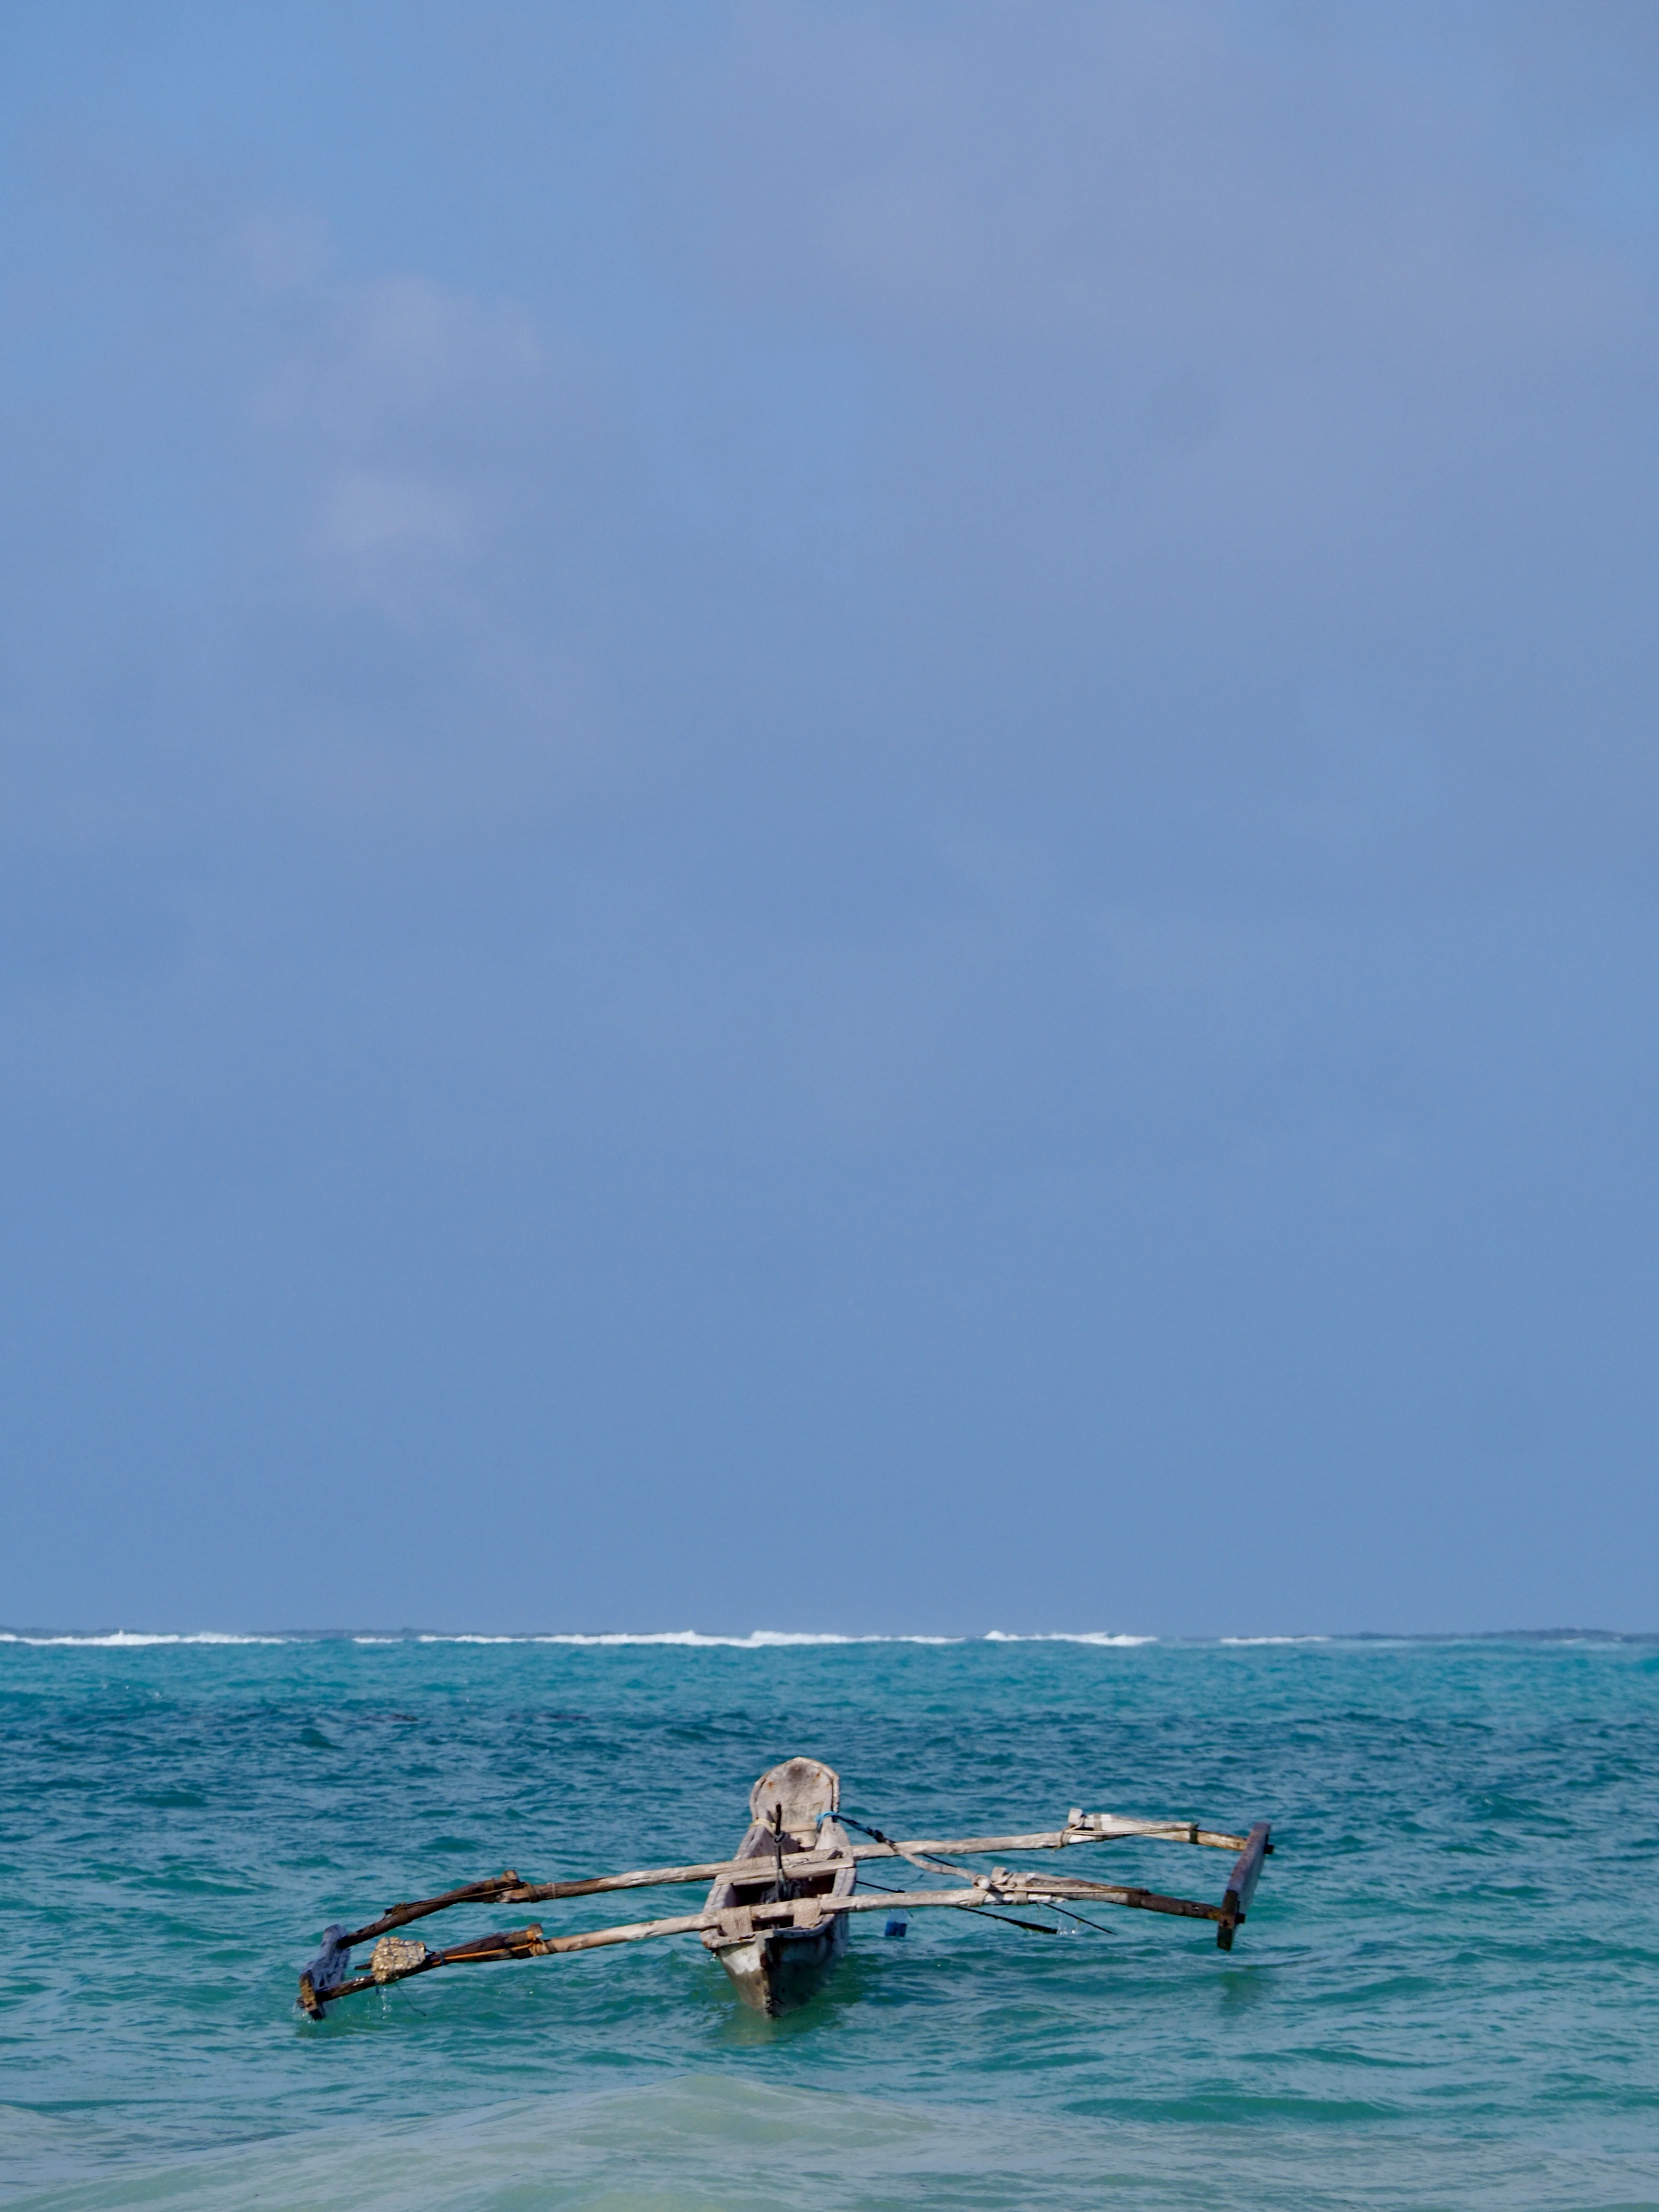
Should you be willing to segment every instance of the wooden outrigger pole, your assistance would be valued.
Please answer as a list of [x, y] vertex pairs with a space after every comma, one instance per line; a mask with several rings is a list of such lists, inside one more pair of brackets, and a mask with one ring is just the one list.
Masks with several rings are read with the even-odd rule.
[[[542, 1884], [526, 1882], [514, 1870], [426, 1899], [399, 1904], [354, 1930], [335, 1924], [325, 1932], [324, 1948], [300, 1975], [299, 2006], [314, 2020], [338, 1998], [448, 1966], [588, 1951], [671, 1936], [700, 1934], [716, 1949], [857, 1913], [940, 1908], [995, 1913], [998, 1905], [1067, 1907], [1074, 1904], [1111, 1905], [1213, 1922], [1219, 1948], [1231, 1951], [1236, 1929], [1244, 1921], [1266, 1856], [1273, 1850], [1269, 1823], [1257, 1823], [1245, 1837], [1204, 1828], [1194, 1821], [1141, 1820], [1073, 1810], [1063, 1829], [1021, 1834], [896, 1841], [870, 1829], [868, 1843], [784, 1850], [787, 1832], [779, 1820], [776, 1852], [763, 1860], [771, 1896], [731, 1909], [632, 1922], [562, 1936], [546, 1936], [540, 1923], [479, 1936], [441, 1949], [397, 1938], [392, 1931], [459, 1905], [559, 1901], [636, 1888], [696, 1883], [755, 1882], [761, 1864], [755, 1856]], [[1133, 1838], [1175, 1842], [1234, 1851], [1237, 1855], [1219, 1905], [1127, 1885], [994, 1866], [988, 1875], [951, 1865], [948, 1858], [1021, 1851], [1049, 1851], [1077, 1844]], [[878, 1892], [866, 1897], [829, 1893], [834, 1878], [856, 1864], [883, 1858], [901, 1858], [927, 1872], [955, 1878], [959, 1887]], [[368, 1972], [350, 1974], [349, 1952], [369, 1941], [376, 1944]]]

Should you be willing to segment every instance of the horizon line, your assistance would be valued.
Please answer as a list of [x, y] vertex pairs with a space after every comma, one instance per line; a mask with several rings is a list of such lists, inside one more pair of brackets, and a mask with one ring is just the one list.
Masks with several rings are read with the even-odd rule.
[[1128, 1650], [1151, 1645], [1254, 1647], [1363, 1644], [1492, 1643], [1637, 1644], [1659, 1642], [1659, 1632], [1574, 1627], [1409, 1631], [1370, 1630], [1232, 1634], [1170, 1633], [1113, 1631], [966, 1631], [953, 1632], [753, 1630], [744, 1635], [696, 1631], [514, 1631], [437, 1630], [412, 1627], [241, 1630], [64, 1629], [0, 1626], [0, 1644], [30, 1648], [123, 1649], [341, 1644], [383, 1648], [405, 1644], [514, 1645], [586, 1648], [781, 1650], [897, 1644], [927, 1647], [1043, 1643]]

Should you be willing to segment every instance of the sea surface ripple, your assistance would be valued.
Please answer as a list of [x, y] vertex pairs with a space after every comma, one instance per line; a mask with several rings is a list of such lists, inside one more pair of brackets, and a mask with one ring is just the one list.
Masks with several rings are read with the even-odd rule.
[[[882, 1641], [650, 1639], [0, 1640], [0, 1909], [8, 1967], [0, 2021], [0, 2195], [32, 2212], [154, 2208], [642, 2212], [811, 2203], [817, 2212], [1001, 2207], [1549, 2208], [1595, 2212], [1658, 2205], [1659, 1647], [1598, 1638], [1183, 1644], [1123, 1638]], [[325, 1925], [511, 1866], [532, 1880], [722, 1855], [736, 1839], [755, 1774], [795, 1751], [837, 1765], [848, 1811], [896, 1834], [1057, 1826], [1070, 1807], [1273, 1824], [1277, 1850], [1231, 1956], [1206, 1925], [1120, 1911], [1064, 1936], [919, 1913], [901, 1942], [866, 1916], [845, 1964], [810, 2007], [771, 2024], [743, 2011], [695, 1938], [439, 1975], [343, 2002], [321, 2027], [295, 2012], [295, 1975]], [[1067, 1869], [1219, 1897], [1222, 1854], [1120, 1842], [1066, 1853]], [[550, 1932], [617, 1917], [598, 1899], [537, 1908]], [[456, 1936], [532, 1917], [523, 1908], [450, 1914]]]

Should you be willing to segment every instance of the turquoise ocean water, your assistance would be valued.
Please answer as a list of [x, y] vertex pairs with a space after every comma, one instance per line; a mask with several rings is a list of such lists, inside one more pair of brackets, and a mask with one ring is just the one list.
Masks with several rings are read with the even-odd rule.
[[[1594, 1639], [1220, 1644], [1069, 1640], [775, 1644], [407, 1640], [0, 1642], [1, 2197], [37, 2212], [102, 2208], [575, 2208], [1202, 2207], [1659, 2206], [1659, 1646]], [[945, 1913], [916, 1915], [902, 1942], [862, 1918], [847, 1961], [810, 2008], [772, 2024], [743, 2011], [695, 1939], [437, 1975], [347, 2001], [319, 2027], [293, 2010], [295, 1977], [324, 1925], [510, 1866], [537, 1879], [721, 1855], [737, 1839], [754, 1775], [794, 1751], [836, 1765], [849, 1811], [901, 1835], [1058, 1825], [1069, 1807], [1273, 1823], [1278, 1850], [1231, 1957], [1205, 1925], [1103, 1909], [1103, 1931], [1039, 1936]], [[1066, 1852], [1066, 1867], [1219, 1896], [1222, 1854], [1120, 1843]], [[550, 1932], [635, 1915], [594, 1901], [536, 1908]], [[523, 1907], [446, 1916], [456, 1936], [536, 1917]]]

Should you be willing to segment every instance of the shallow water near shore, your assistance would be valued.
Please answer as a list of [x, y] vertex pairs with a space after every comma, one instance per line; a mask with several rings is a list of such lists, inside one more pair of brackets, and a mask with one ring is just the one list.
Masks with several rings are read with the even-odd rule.
[[[1659, 2207], [1659, 2051], [1648, 2026], [1659, 1960], [1659, 1646], [1638, 1641], [1516, 1639], [1238, 1644], [1056, 1640], [908, 1643], [341, 1640], [0, 1642], [0, 1906], [9, 1970], [0, 2021], [0, 2191], [33, 2212], [115, 2207], [701, 2208], [1074, 2207]], [[896, 1834], [1057, 1826], [1069, 1808], [1273, 1822], [1276, 1851], [1231, 1956], [1206, 1924], [1100, 1909], [1101, 1927], [1050, 1936], [921, 1913], [899, 1942], [863, 1916], [847, 1960], [813, 2003], [776, 2023], [745, 2013], [695, 1939], [434, 1975], [343, 2002], [319, 2027], [294, 2011], [295, 1978], [324, 1924], [511, 1866], [532, 1880], [721, 1855], [737, 1839], [754, 1775], [797, 1750], [838, 1766], [848, 1810]], [[1224, 1854], [1121, 1842], [1068, 1851], [1066, 1869], [1218, 1899]], [[637, 1915], [603, 1899], [536, 1908], [550, 1933]], [[446, 1940], [534, 1917], [522, 1906], [445, 1915]], [[646, 1909], [672, 1911], [700, 1893], [668, 1890]]]

